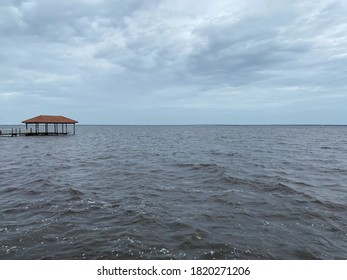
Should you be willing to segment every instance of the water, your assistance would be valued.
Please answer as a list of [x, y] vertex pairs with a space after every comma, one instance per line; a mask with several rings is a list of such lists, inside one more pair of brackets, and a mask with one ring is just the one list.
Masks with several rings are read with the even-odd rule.
[[347, 259], [347, 126], [331, 126], [78, 126], [76, 136], [20, 137], [0, 137], [0, 259]]

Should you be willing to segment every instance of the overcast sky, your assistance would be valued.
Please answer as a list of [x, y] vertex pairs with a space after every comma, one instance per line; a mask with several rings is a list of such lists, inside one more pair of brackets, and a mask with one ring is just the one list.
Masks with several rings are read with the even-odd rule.
[[82, 124], [347, 124], [347, 1], [319, 0], [210, 0], [118, 0], [0, 0], [0, 124], [16, 124], [25, 119], [43, 114], [62, 115], [78, 120]]

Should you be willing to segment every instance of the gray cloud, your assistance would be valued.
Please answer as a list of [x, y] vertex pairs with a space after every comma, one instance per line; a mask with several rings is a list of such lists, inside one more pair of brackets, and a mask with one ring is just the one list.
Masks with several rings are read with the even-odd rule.
[[40, 114], [64, 114], [78, 119], [83, 123], [240, 123], [346, 123], [347, 116], [341, 103], [346, 105], [347, 39], [346, 4], [342, 1], [236, 1], [218, 0], [212, 4], [207, 1], [147, 1], [73, 0], [47, 1], [43, 0], [7, 1], [0, 3], [0, 104], [2, 109], [0, 122], [16, 123], [25, 118]]

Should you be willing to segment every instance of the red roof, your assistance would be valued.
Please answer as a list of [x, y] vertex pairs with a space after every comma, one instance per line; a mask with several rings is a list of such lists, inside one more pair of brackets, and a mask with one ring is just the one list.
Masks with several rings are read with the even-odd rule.
[[45, 115], [41, 115], [36, 117], [22, 121], [22, 123], [42, 123], [61, 124], [71, 124], [78, 123], [78, 121], [64, 117], [65, 116], [57, 116]]

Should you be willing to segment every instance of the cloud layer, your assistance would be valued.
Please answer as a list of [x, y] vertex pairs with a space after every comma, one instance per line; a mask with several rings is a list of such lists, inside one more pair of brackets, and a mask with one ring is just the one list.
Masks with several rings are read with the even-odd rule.
[[171, 1], [157, 0], [151, 1], [71, 0], [49, 1], [45, 0], [11, 1], [7, 0], [0, 3], [0, 123], [17, 123], [24, 119], [40, 114], [61, 114], [78, 119], [81, 123], [145, 124], [224, 123], [229, 124], [270, 123], [302, 123], [345, 124], [347, 120], [347, 19], [347, 7], [344, 1], [322, 0], [287, 1], [261, 0], [238, 1], [222, 0], [213, 1], [181, 0]]

